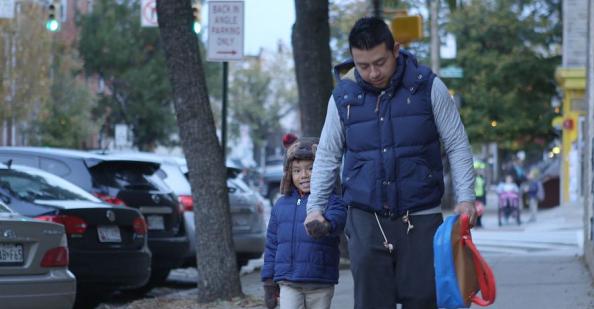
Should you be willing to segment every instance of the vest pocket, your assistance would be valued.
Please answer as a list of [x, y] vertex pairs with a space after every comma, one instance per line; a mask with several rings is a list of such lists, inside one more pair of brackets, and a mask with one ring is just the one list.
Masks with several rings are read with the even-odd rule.
[[343, 200], [349, 205], [360, 205], [369, 207], [373, 207], [376, 195], [376, 179], [374, 169], [374, 165], [372, 161], [357, 161], [347, 173], [343, 183]]
[[439, 186], [439, 177], [441, 173], [434, 172], [429, 167], [426, 161], [420, 158], [404, 159], [399, 161], [399, 203], [401, 207], [405, 209], [417, 206], [422, 206], [437, 203], [438, 205], [441, 198]]

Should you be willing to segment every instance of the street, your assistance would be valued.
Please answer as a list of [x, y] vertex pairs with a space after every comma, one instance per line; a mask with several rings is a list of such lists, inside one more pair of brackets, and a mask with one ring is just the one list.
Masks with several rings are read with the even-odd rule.
[[[488, 308], [536, 308], [540, 309], [555, 308], [594, 308], [594, 295], [592, 291], [592, 281], [581, 257], [584, 249], [580, 246], [582, 235], [582, 209], [576, 204], [539, 211], [537, 222], [519, 225], [511, 224], [498, 227], [496, 208], [489, 206], [483, 218], [484, 228], [473, 230], [473, 240], [492, 267], [497, 281], [497, 296], [495, 304]], [[194, 268], [176, 270], [170, 276], [166, 286], [154, 289], [148, 294], [148, 298], [174, 300], [195, 298], [194, 279], [197, 275]], [[263, 293], [259, 276], [259, 270], [262, 260], [252, 260], [242, 271], [241, 281], [244, 293], [258, 299], [262, 299]], [[352, 292], [353, 286], [352, 276], [347, 268], [340, 271], [340, 281], [336, 288], [332, 308], [353, 308]], [[101, 305], [102, 309], [123, 308], [134, 299], [116, 299]], [[264, 308], [259, 305], [252, 308]]]

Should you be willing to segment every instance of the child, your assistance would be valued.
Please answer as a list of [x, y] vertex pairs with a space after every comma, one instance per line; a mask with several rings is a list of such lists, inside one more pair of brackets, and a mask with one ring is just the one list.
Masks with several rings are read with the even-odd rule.
[[307, 200], [310, 192], [310, 179], [318, 138], [303, 138], [296, 141], [288, 148], [284, 165], [284, 176], [281, 183], [281, 197], [273, 207], [268, 227], [264, 263], [261, 276], [264, 283], [266, 308], [275, 308], [277, 304], [277, 297], [280, 291], [280, 309], [305, 308], [329, 308], [334, 292], [334, 285], [338, 283], [339, 251], [339, 235], [342, 231], [346, 220], [346, 207], [338, 197], [332, 196], [324, 214], [327, 224], [318, 228], [315, 239], [308, 235], [304, 227]]

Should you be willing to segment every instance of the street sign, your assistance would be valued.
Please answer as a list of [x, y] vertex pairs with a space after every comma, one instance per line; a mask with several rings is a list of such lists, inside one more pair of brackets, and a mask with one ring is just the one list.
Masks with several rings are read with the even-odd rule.
[[117, 148], [121, 148], [127, 145], [128, 143], [128, 126], [125, 124], [117, 124], [116, 123], [114, 132], [115, 146]]
[[156, 0], [141, 0], [141, 27], [158, 27], [158, 20], [156, 6]]
[[14, 18], [15, 6], [15, 1], [13, 0], [0, 0], [0, 18], [8, 19], [12, 19]]
[[209, 13], [208, 24], [208, 34], [207, 61], [214, 61], [223, 62], [237, 60], [242, 60], [244, 53], [244, 1], [208, 1], [208, 8]]
[[463, 70], [461, 67], [453, 66], [443, 67], [439, 72], [439, 76], [443, 78], [462, 78], [463, 76]]
[[423, 39], [423, 32], [422, 27], [423, 23], [422, 19], [420, 15], [415, 15], [413, 16], [396, 16], [391, 22], [391, 30], [396, 41], [403, 44], [409, 43], [413, 41], [417, 41]]

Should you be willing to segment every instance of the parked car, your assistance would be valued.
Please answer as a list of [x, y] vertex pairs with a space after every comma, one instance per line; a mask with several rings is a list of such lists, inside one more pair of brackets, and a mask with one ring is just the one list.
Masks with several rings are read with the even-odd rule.
[[[237, 177], [241, 170], [228, 162], [228, 177], [227, 182], [229, 193], [230, 209], [232, 217], [232, 231], [235, 249], [237, 256], [238, 266], [244, 266], [250, 259], [259, 258], [264, 251], [265, 239], [264, 203], [267, 202], [257, 192], [253, 190], [241, 179]], [[196, 253], [195, 249], [196, 243], [194, 214], [193, 210], [194, 204], [191, 191], [191, 187], [187, 177], [187, 167], [185, 159], [178, 157], [171, 157], [141, 152], [125, 153], [111, 152], [114, 156], [131, 160], [136, 159], [153, 161], [160, 164], [161, 168], [156, 174], [175, 192], [183, 208], [184, 222], [190, 242], [190, 250], [187, 256], [185, 265], [196, 265]]]
[[0, 202], [0, 306], [5, 309], [19, 309], [23, 308], [36, 309], [59, 309], [70, 308], [74, 305], [76, 290], [76, 281], [74, 276], [67, 268], [69, 260], [65, 227], [59, 224], [34, 220], [12, 212], [4, 203]]
[[[227, 166], [227, 183], [229, 195], [229, 200], [232, 223], [232, 230], [238, 266], [239, 267], [246, 265], [250, 259], [255, 259], [261, 257], [265, 247], [266, 233], [266, 223], [264, 213], [265, 204], [267, 201], [257, 192], [253, 190], [238, 176], [241, 172], [238, 168]], [[186, 178], [189, 179], [188, 169], [185, 160], [179, 160], [180, 168]], [[188, 213], [188, 218], [187, 222], [192, 225], [189, 230], [195, 231], [194, 220], [194, 211]], [[195, 204], [192, 201], [192, 209]]]
[[266, 161], [266, 166], [263, 168], [262, 173], [264, 184], [265, 191], [264, 195], [273, 203], [280, 197], [280, 184], [283, 177], [284, 172], [283, 159], [282, 157], [275, 157], [277, 158], [270, 159]]
[[91, 193], [102, 200], [113, 205], [122, 206], [127, 206], [138, 209], [145, 217], [148, 229], [148, 245], [152, 254], [151, 272], [150, 283], [158, 283], [164, 281], [167, 277], [171, 269], [181, 266], [187, 254], [189, 247], [188, 238], [184, 229], [183, 220], [177, 198], [174, 194], [160, 178], [154, 174], [159, 168], [159, 164], [146, 161], [119, 159], [115, 157], [74, 150], [51, 148], [23, 147], [0, 147], [0, 162], [12, 159], [15, 164], [20, 164], [39, 168], [75, 183], [86, 191]]
[[0, 198], [15, 211], [25, 216], [64, 225], [68, 239], [70, 263], [69, 268], [76, 276], [79, 296], [86, 298], [86, 291], [99, 297], [119, 289], [140, 288], [146, 284], [150, 275], [151, 254], [147, 244], [147, 227], [143, 217], [138, 210], [127, 207], [117, 207], [107, 204], [80, 188], [52, 174], [30, 167], [0, 164]]

